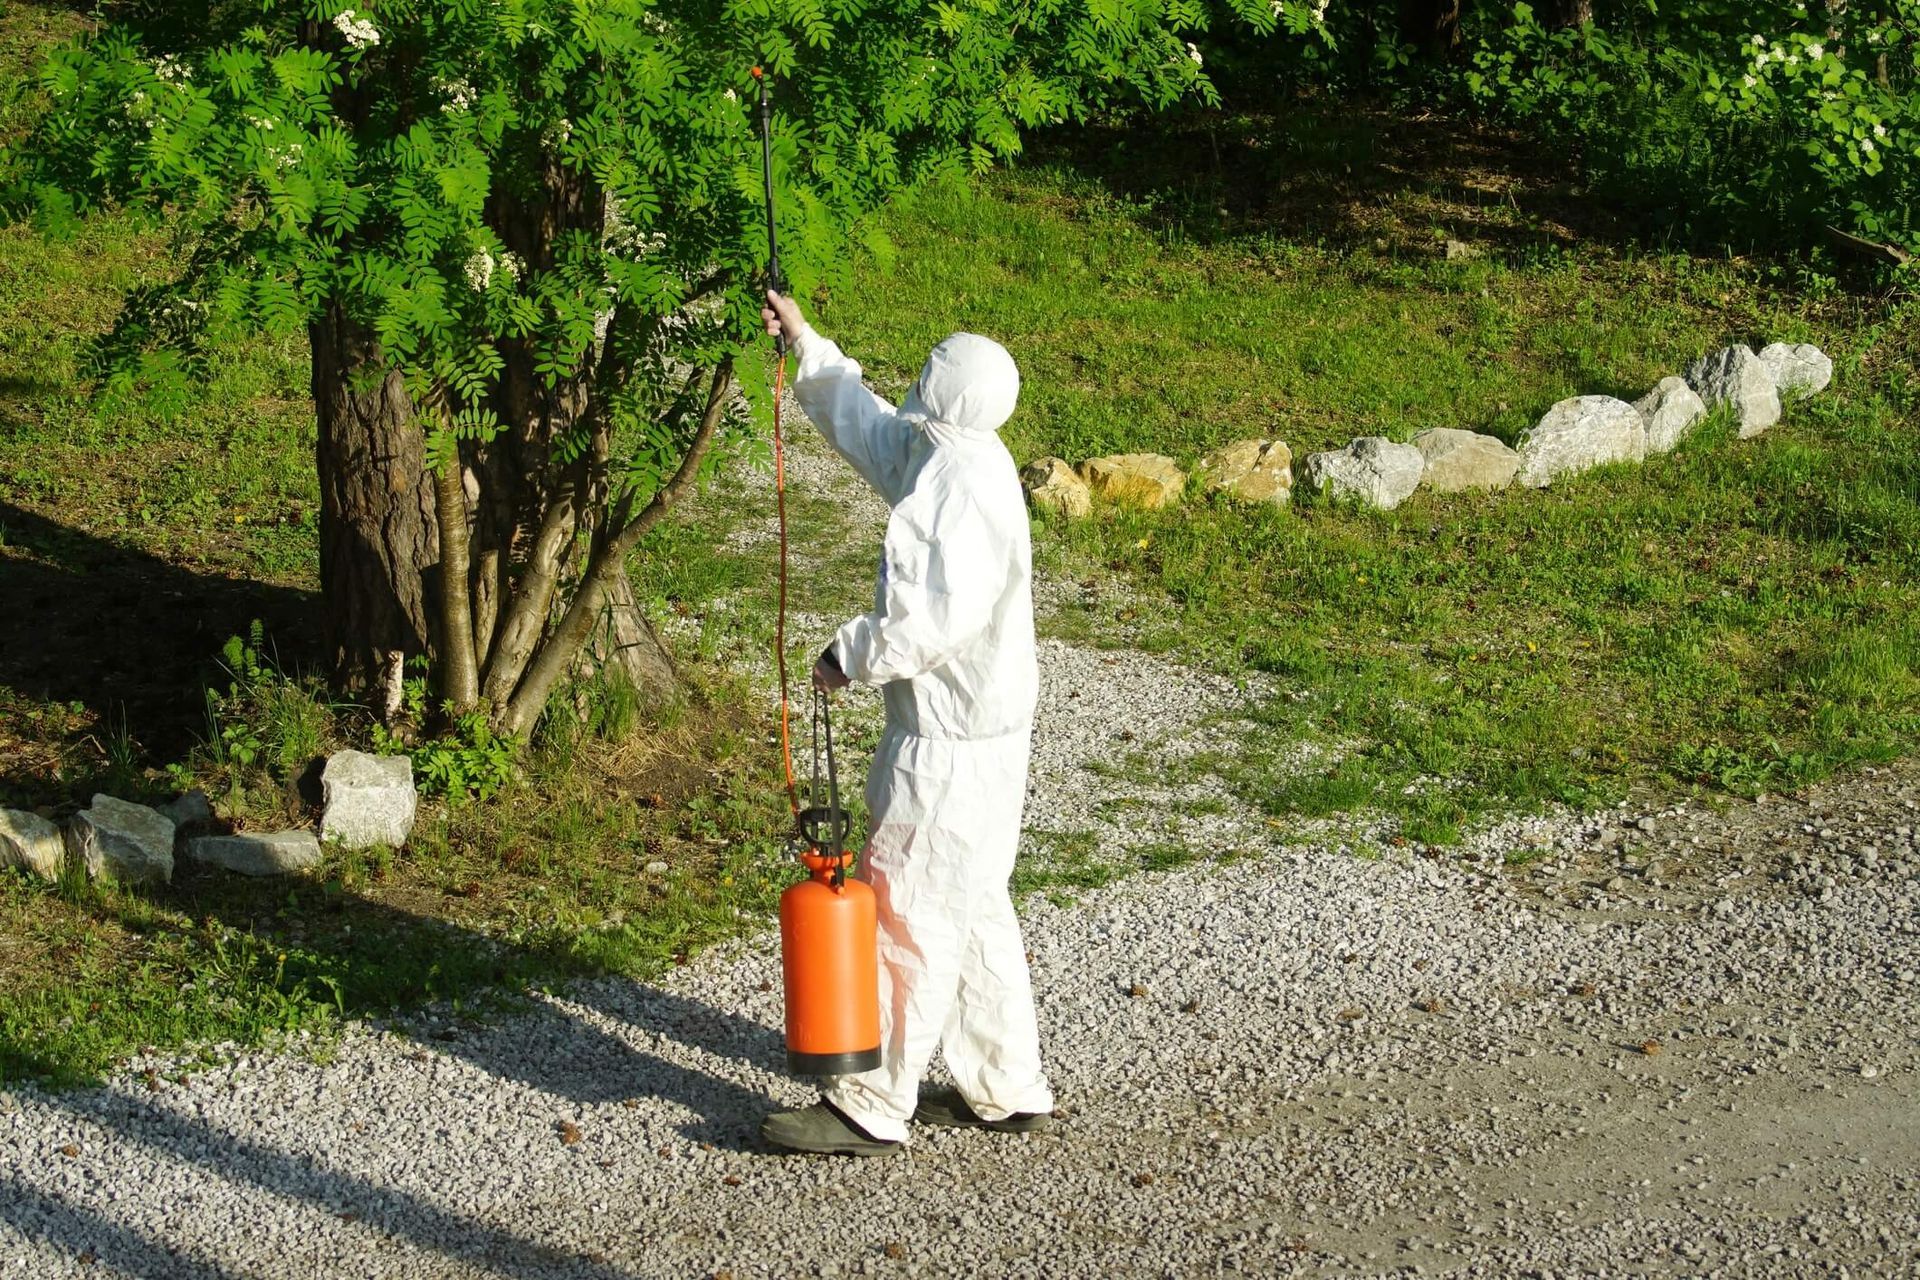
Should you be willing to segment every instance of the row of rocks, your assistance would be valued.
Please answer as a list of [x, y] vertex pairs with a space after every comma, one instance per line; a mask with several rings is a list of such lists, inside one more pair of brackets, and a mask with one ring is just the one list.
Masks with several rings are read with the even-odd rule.
[[[1730, 347], [1696, 361], [1683, 376], [1668, 376], [1636, 403], [1601, 395], [1576, 396], [1554, 404], [1514, 448], [1485, 433], [1446, 428], [1425, 431], [1404, 444], [1381, 437], [1363, 437], [1341, 449], [1308, 455], [1303, 468], [1309, 491], [1390, 511], [1423, 487], [1439, 492], [1547, 486], [1557, 478], [1611, 463], [1634, 462], [1672, 450], [1718, 406], [1730, 406], [1741, 438], [1756, 436], [1781, 419], [1783, 396], [1802, 398], [1823, 390], [1832, 378], [1832, 361], [1814, 345], [1780, 343], [1756, 352], [1745, 346]], [[1179, 503], [1189, 478], [1172, 459], [1159, 454], [1135, 453], [1089, 459], [1076, 468], [1056, 456], [1039, 459], [1022, 470], [1022, 481], [1033, 505], [1071, 517], [1090, 515], [1094, 499], [1152, 510]], [[1204, 490], [1244, 501], [1286, 505], [1293, 495], [1292, 456], [1286, 444], [1276, 440], [1243, 440], [1204, 456], [1195, 471]]]
[[215, 816], [206, 794], [195, 790], [163, 806], [151, 807], [99, 793], [61, 827], [40, 813], [0, 808], [0, 869], [17, 866], [42, 879], [56, 880], [69, 859], [92, 879], [109, 879], [127, 886], [172, 880], [176, 853], [195, 861], [249, 876], [278, 876], [306, 871], [321, 863], [321, 839], [348, 849], [403, 845], [410, 832], [418, 803], [409, 760], [406, 756], [380, 757], [347, 750], [330, 757], [322, 773], [323, 811], [319, 836], [307, 829], [231, 834], [212, 832]]

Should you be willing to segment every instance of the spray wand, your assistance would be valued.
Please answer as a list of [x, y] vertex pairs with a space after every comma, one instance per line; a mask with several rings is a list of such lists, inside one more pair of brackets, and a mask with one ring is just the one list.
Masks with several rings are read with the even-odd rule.
[[[853, 856], [844, 848], [852, 820], [839, 801], [828, 694], [815, 686], [812, 705], [813, 774], [806, 809], [801, 807], [795, 780], [790, 737], [790, 711], [785, 636], [787, 606], [788, 552], [781, 411], [788, 345], [784, 331], [775, 338], [777, 365], [773, 415], [780, 558], [776, 651], [781, 689], [781, 743], [789, 801], [795, 817], [794, 851], [810, 874], [781, 894], [780, 917], [787, 1057], [790, 1069], [799, 1074], [829, 1076], [874, 1070], [881, 1065], [878, 993], [877, 903], [870, 885], [846, 877]], [[755, 65], [751, 74], [758, 84], [768, 242], [768, 289], [785, 293], [779, 269], [772, 172], [770, 102], [764, 68]], [[821, 795], [822, 747], [825, 766], [825, 804]]]
[[[787, 359], [787, 336], [782, 332], [773, 338], [777, 362], [773, 404], [773, 435], [779, 535], [778, 607], [776, 630], [776, 656], [781, 692], [781, 743], [785, 781], [791, 809], [798, 819], [800, 811], [790, 740], [790, 700], [786, 656], [785, 629], [788, 589], [788, 541], [785, 497], [782, 405]], [[769, 92], [764, 66], [754, 65], [749, 72], [758, 85], [758, 105], [763, 154], [763, 183], [768, 246], [767, 290], [784, 294], [785, 288], [779, 268], [771, 146], [771, 112]]]

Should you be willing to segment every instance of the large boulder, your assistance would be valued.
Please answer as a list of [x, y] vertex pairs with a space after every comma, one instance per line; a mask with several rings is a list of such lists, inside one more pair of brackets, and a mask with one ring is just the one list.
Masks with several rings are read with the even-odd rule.
[[1709, 413], [1707, 405], [1684, 378], [1669, 375], [1661, 380], [1652, 391], [1634, 403], [1646, 426], [1648, 453], [1665, 453], [1677, 446]]
[[1311, 454], [1305, 462], [1305, 472], [1310, 488], [1330, 498], [1350, 498], [1383, 510], [1393, 510], [1419, 487], [1425, 467], [1425, 459], [1418, 448], [1377, 437], [1366, 437], [1353, 441], [1345, 449]]
[[1643, 461], [1648, 443], [1645, 422], [1632, 404], [1607, 396], [1592, 395], [1569, 398], [1556, 404], [1519, 441], [1522, 462], [1517, 479], [1528, 487], [1546, 487], [1558, 476], [1578, 473], [1606, 463]]
[[65, 856], [65, 846], [59, 827], [34, 813], [0, 808], [0, 869], [17, 866], [42, 879], [53, 880], [58, 878]]
[[1436, 428], [1417, 434], [1411, 442], [1423, 457], [1422, 485], [1439, 492], [1449, 493], [1475, 489], [1500, 489], [1512, 484], [1520, 466], [1521, 456], [1496, 437], [1462, 429]]
[[322, 803], [321, 840], [338, 843], [350, 850], [376, 846], [399, 847], [407, 840], [416, 814], [417, 800], [410, 759], [405, 756], [377, 756], [350, 750], [330, 756], [322, 772]]
[[1268, 440], [1242, 440], [1215, 450], [1201, 459], [1196, 471], [1208, 492], [1220, 492], [1240, 501], [1288, 505], [1292, 490], [1291, 452], [1284, 442]]
[[185, 853], [189, 858], [249, 876], [265, 877], [297, 873], [318, 866], [323, 858], [319, 844], [311, 830], [289, 830], [266, 834], [248, 834], [193, 837], [185, 842]]
[[1081, 464], [1078, 472], [1094, 495], [1103, 501], [1155, 510], [1177, 504], [1183, 493], [1186, 477], [1172, 459], [1156, 454], [1124, 454], [1089, 459]]
[[1091, 510], [1090, 488], [1064, 459], [1048, 456], [1029, 463], [1021, 472], [1021, 481], [1032, 506], [1075, 518], [1087, 516]]
[[171, 819], [151, 808], [97, 793], [88, 808], [74, 815], [65, 831], [69, 855], [85, 866], [91, 879], [107, 878], [129, 885], [171, 880], [174, 864], [173, 854], [175, 827]]
[[1775, 343], [1763, 348], [1757, 356], [1773, 376], [1777, 390], [1782, 399], [1802, 399], [1824, 390], [1831, 382], [1833, 371], [1832, 360], [1817, 347], [1810, 344]]
[[1766, 363], [1744, 345], [1722, 349], [1697, 361], [1686, 370], [1685, 379], [1710, 409], [1732, 404], [1737, 414], [1741, 439], [1756, 436], [1780, 420], [1782, 408], [1778, 389], [1773, 373]]

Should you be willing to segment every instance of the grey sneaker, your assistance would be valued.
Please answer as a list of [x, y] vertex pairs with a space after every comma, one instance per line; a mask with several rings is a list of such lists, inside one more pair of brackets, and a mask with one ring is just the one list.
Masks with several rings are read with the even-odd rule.
[[940, 1127], [979, 1128], [1001, 1133], [1032, 1133], [1046, 1130], [1052, 1123], [1051, 1113], [1015, 1113], [999, 1120], [986, 1120], [974, 1112], [956, 1089], [940, 1089], [921, 1095], [913, 1117], [916, 1122]]
[[768, 1116], [761, 1126], [761, 1135], [768, 1143], [785, 1150], [795, 1152], [866, 1157], [890, 1154], [903, 1148], [904, 1142], [874, 1139], [825, 1099], [801, 1110], [776, 1113]]

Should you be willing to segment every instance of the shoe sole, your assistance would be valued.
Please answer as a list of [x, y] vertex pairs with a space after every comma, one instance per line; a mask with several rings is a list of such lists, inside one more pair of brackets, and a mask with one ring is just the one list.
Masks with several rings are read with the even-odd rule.
[[1051, 1123], [1051, 1117], [1040, 1117], [1023, 1121], [989, 1121], [978, 1119], [963, 1119], [946, 1113], [930, 1114], [917, 1111], [913, 1117], [916, 1122], [930, 1126], [961, 1129], [976, 1129], [1005, 1134], [1026, 1134], [1042, 1132], [1048, 1129]]
[[891, 1144], [884, 1146], [840, 1145], [799, 1146], [785, 1144], [763, 1134], [763, 1139], [781, 1153], [831, 1155], [867, 1158], [891, 1155], [898, 1151], [903, 1144]]

